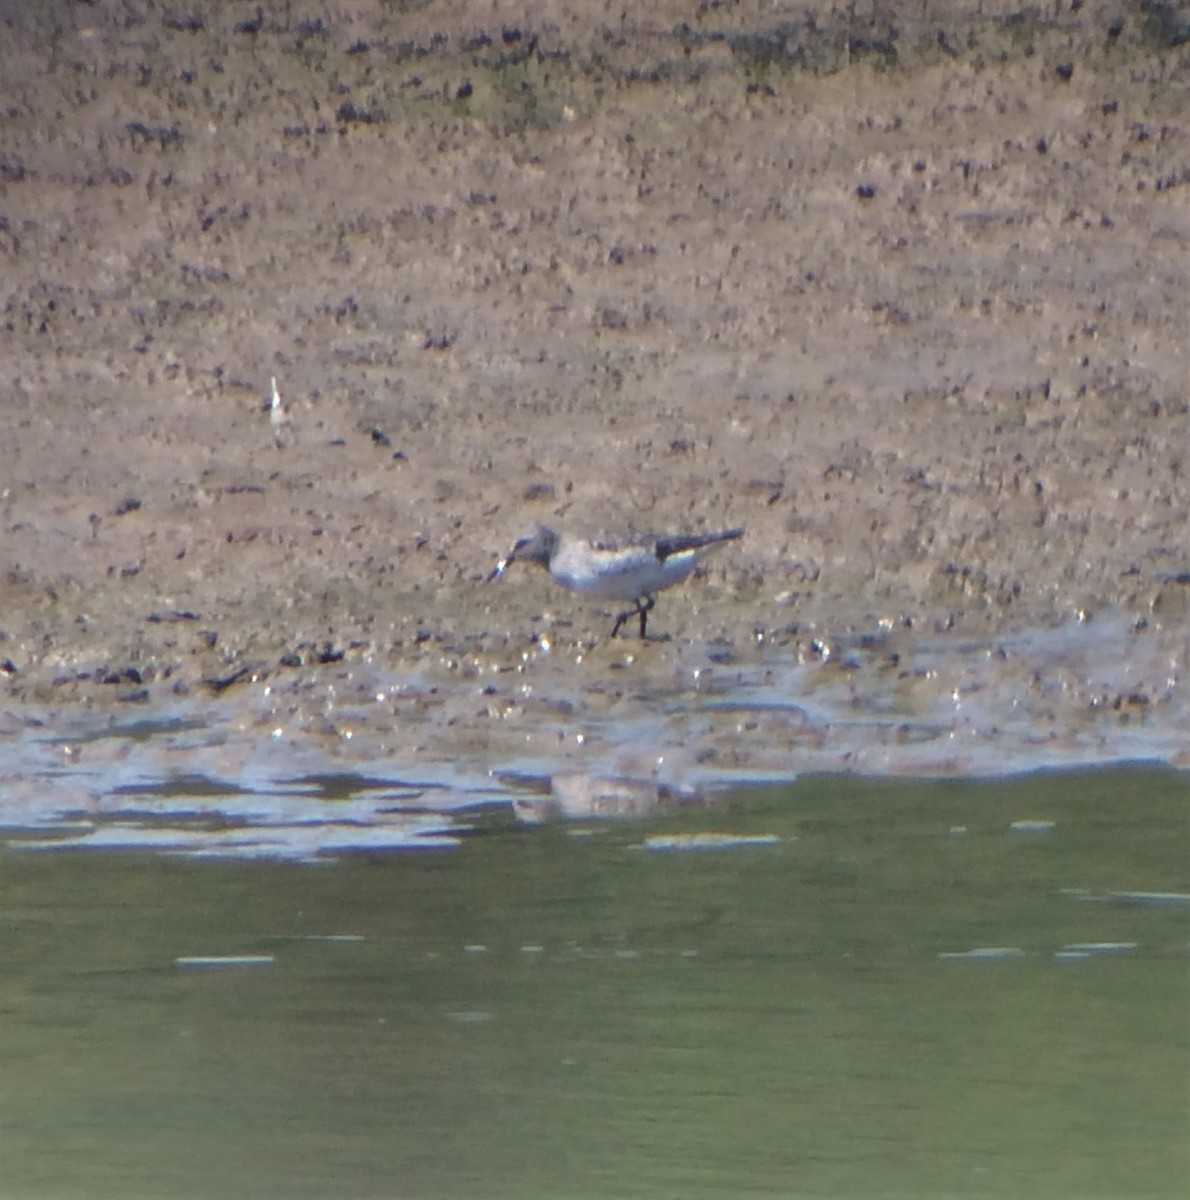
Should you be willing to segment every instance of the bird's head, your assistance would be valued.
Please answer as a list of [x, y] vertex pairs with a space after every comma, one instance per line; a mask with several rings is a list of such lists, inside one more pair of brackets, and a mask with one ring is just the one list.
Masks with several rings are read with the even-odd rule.
[[509, 566], [518, 561], [535, 563], [547, 569], [558, 544], [559, 539], [557, 533], [544, 525], [539, 525], [535, 532], [517, 540], [505, 558], [498, 562], [488, 578], [489, 582], [502, 576]]

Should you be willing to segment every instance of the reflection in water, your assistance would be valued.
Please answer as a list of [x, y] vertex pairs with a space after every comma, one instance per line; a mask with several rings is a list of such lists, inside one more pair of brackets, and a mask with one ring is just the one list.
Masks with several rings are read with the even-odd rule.
[[[1176, 771], [1117, 771], [975, 783], [810, 778], [788, 787], [727, 794], [715, 808], [680, 806], [634, 823], [527, 826], [480, 815], [450, 853], [356, 852], [312, 868], [284, 863], [0, 851], [0, 1119], [5, 1197], [352, 1197], [1183, 1196], [1189, 1166], [1185, 1103], [1190, 1041], [1185, 1015], [1190, 949], [1186, 782]], [[1048, 833], [1021, 836], [1020, 822], [1045, 823]]]

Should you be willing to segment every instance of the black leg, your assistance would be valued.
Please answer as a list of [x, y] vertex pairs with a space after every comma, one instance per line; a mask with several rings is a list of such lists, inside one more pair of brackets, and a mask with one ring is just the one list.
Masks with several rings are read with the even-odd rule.
[[646, 595], [637, 600], [637, 607], [618, 614], [611, 633], [612, 638], [616, 637], [624, 624], [633, 616], [638, 615], [640, 619], [640, 635], [643, 641], [645, 637], [648, 613], [653, 607], [655, 603], [654, 597]]
[[642, 601], [638, 601], [639, 606], [640, 626], [640, 637], [642, 641], [646, 639], [646, 631], [647, 617], [655, 603], [654, 597], [648, 595], [643, 597]]

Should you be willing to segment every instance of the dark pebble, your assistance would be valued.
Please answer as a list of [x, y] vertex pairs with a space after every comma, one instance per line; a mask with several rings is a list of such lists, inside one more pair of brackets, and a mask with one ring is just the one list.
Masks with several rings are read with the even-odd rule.
[[251, 667], [244, 665], [226, 676], [203, 680], [202, 683], [218, 695], [234, 685], [243, 681], [251, 675]]
[[137, 668], [131, 667], [126, 667], [121, 669], [110, 671], [100, 674], [97, 678], [97, 682], [107, 685], [116, 685], [128, 683], [139, 684], [143, 683], [143, 676]]

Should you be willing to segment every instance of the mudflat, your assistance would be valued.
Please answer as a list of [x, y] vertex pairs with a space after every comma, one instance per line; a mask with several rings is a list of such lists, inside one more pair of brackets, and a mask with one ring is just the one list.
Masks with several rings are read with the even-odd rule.
[[198, 5], [7, 5], [0, 49], [0, 664], [9, 700], [55, 703], [223, 686], [249, 664], [256, 678], [358, 655], [397, 669], [450, 646], [499, 659], [543, 635], [590, 644], [607, 637], [607, 615], [529, 571], [486, 586], [495, 559], [538, 521], [579, 532], [748, 530], [695, 580], [660, 600], [651, 623], [675, 639], [815, 641], [880, 627], [995, 632], [1119, 612], [1169, 649], [1157, 670], [1185, 670], [1190, 572], [1186, 308], [1190, 279], [1190, 27], [1176, 5], [1088, 2], [1042, 10], [990, 2], [693, 6], [669, 1], [618, 12], [583, 3]]

